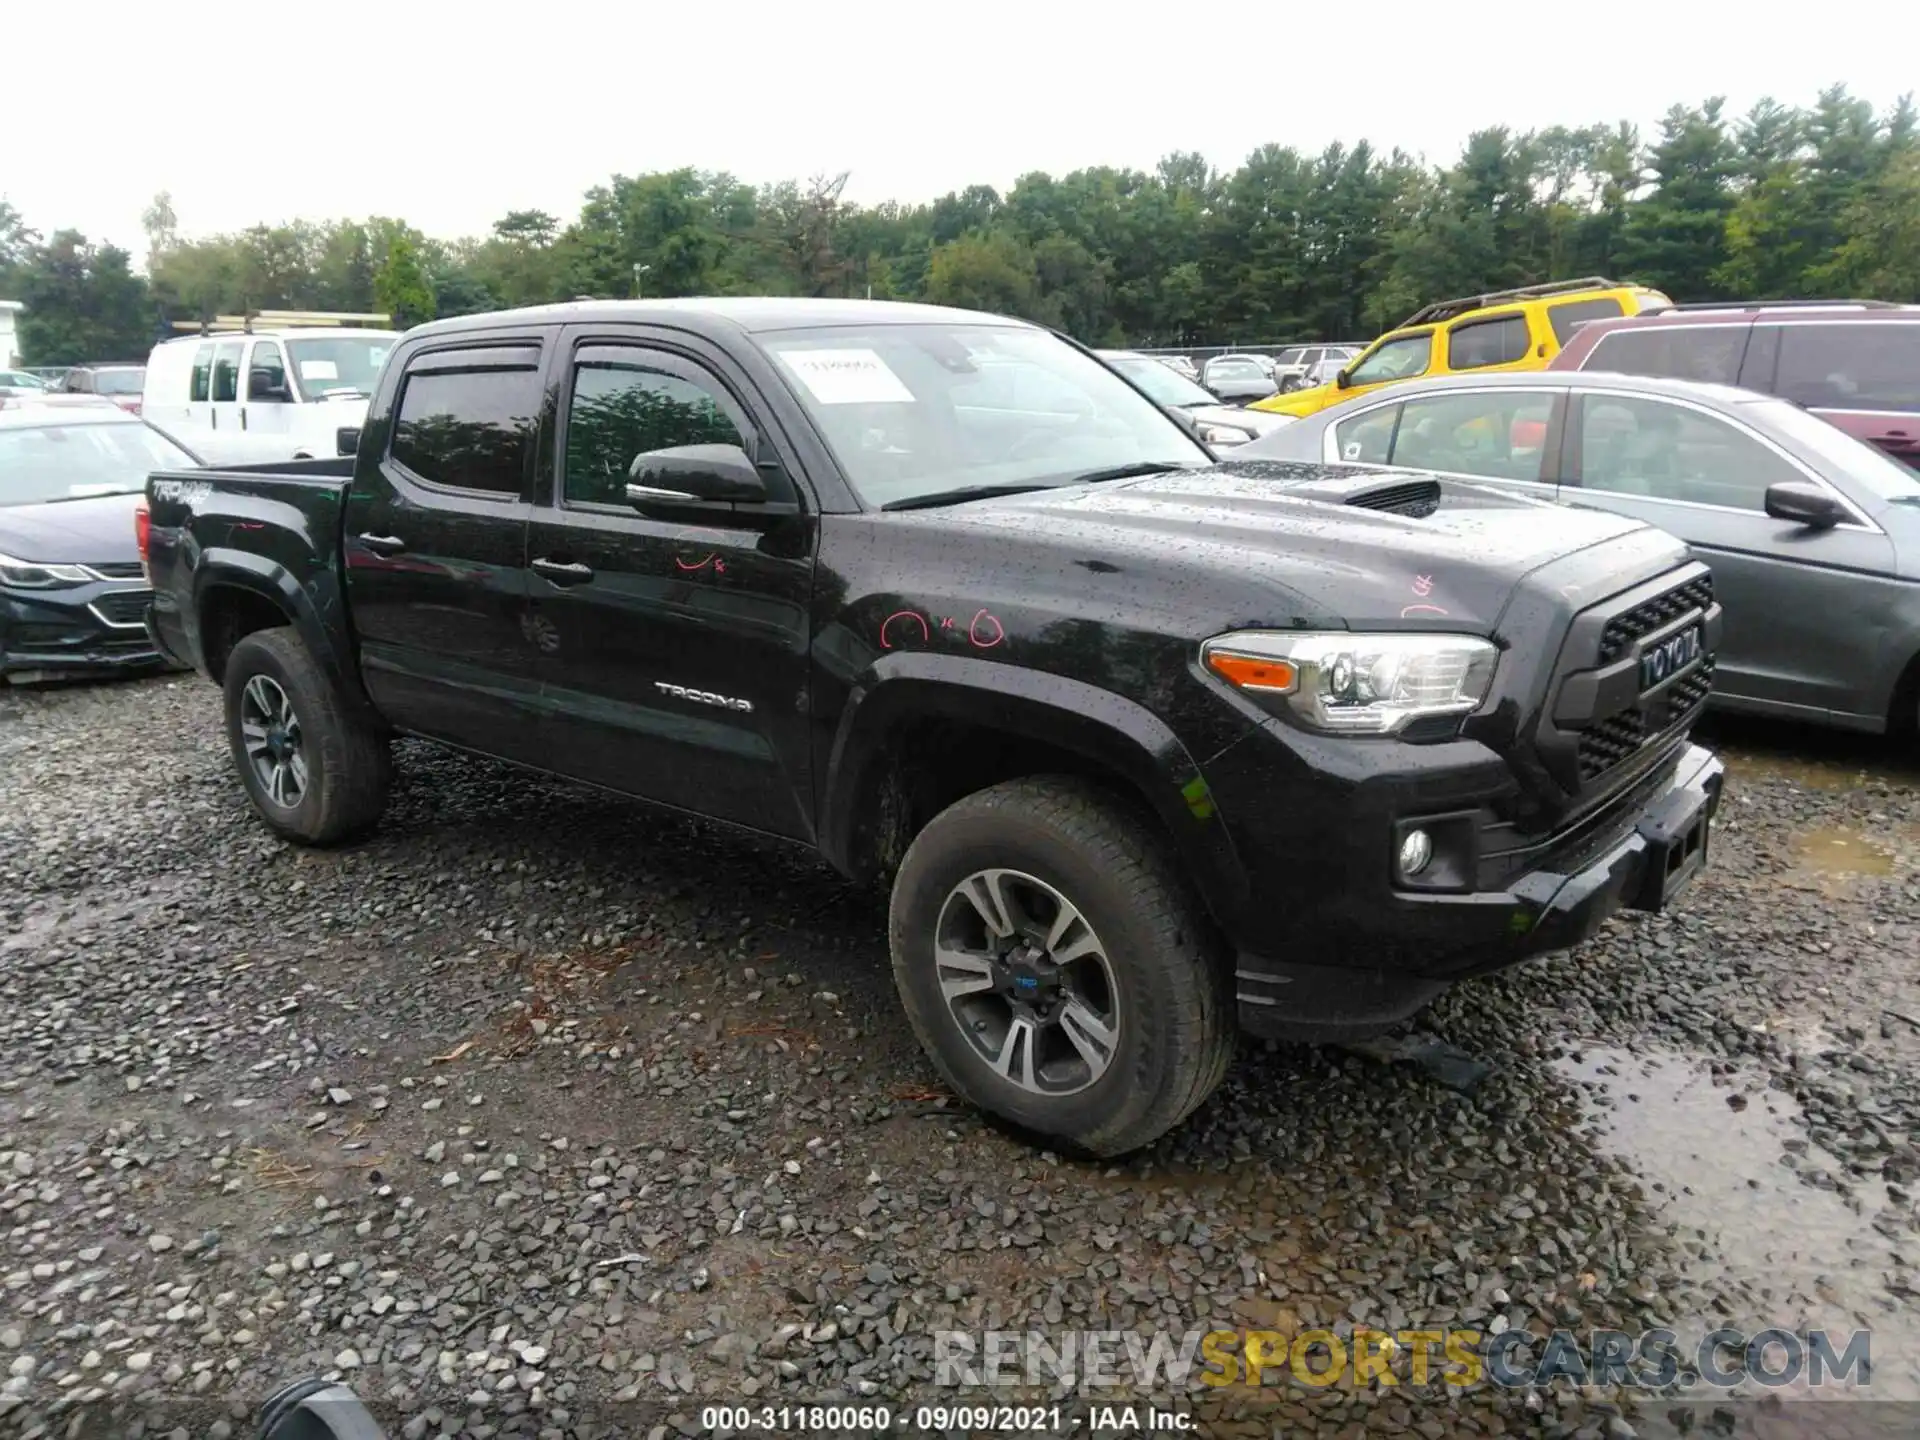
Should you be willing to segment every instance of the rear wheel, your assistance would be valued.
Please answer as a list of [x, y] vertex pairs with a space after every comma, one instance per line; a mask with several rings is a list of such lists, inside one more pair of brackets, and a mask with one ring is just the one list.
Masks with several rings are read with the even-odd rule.
[[384, 808], [391, 775], [390, 750], [384, 737], [347, 708], [337, 690], [289, 627], [255, 631], [236, 644], [226, 663], [224, 678], [228, 733], [235, 766], [257, 814], [282, 837], [304, 844], [328, 846], [370, 829]]
[[1151, 1143], [1186, 1118], [1219, 1083], [1231, 1059], [1234, 1036], [1230, 973], [1194, 898], [1154, 833], [1109, 795], [1072, 779], [1037, 778], [1001, 784], [962, 799], [931, 821], [910, 846], [894, 885], [889, 930], [896, 981], [915, 1032], [942, 1075], [959, 1094], [990, 1113], [1081, 1153], [1115, 1156]]

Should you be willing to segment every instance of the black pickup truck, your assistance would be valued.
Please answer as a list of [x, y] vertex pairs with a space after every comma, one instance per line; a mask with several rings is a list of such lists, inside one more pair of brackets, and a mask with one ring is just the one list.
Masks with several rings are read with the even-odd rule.
[[153, 475], [142, 525], [156, 643], [222, 686], [237, 772], [261, 818], [289, 840], [326, 845], [363, 833], [382, 813], [395, 734], [426, 737], [795, 841], [849, 875], [891, 878], [890, 945], [898, 988], [916, 1034], [953, 1088], [990, 1112], [1085, 1153], [1114, 1154], [1151, 1142], [1200, 1105], [1227, 1069], [1235, 1033], [1340, 1038], [1394, 1024], [1453, 982], [1578, 942], [1618, 909], [1660, 910], [1702, 865], [1723, 767], [1687, 737], [1708, 691], [1721, 618], [1708, 570], [1667, 534], [1615, 515], [1571, 510], [1411, 472], [1341, 466], [1219, 462], [1174, 418], [1072, 341], [1012, 320], [930, 307], [816, 300], [743, 299], [585, 303], [453, 319], [409, 331], [388, 360], [351, 458]]

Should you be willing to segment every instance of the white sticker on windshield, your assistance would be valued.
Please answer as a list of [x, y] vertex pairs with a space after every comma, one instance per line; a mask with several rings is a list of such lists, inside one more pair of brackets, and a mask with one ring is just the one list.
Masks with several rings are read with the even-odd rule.
[[337, 365], [334, 361], [323, 359], [313, 359], [300, 361], [300, 372], [302, 380], [315, 381], [337, 380], [339, 377]]
[[820, 349], [782, 352], [780, 358], [821, 404], [911, 403], [916, 399], [877, 353], [869, 349]]

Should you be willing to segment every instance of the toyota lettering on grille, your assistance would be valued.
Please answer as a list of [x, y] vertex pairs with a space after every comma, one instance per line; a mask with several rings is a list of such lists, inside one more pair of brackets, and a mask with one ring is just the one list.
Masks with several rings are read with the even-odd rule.
[[1695, 625], [1649, 647], [1641, 653], [1639, 664], [1640, 689], [1643, 694], [1660, 686], [1694, 665], [1703, 655], [1703, 637], [1701, 627]]

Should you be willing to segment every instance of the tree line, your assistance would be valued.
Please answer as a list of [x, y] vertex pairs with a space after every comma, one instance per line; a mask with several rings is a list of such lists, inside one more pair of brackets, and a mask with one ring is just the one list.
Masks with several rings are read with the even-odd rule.
[[1920, 128], [1910, 96], [1885, 111], [1835, 85], [1804, 108], [1763, 100], [1735, 117], [1720, 98], [1670, 108], [1649, 138], [1629, 123], [1474, 132], [1453, 164], [1440, 167], [1360, 141], [1310, 154], [1272, 143], [1223, 173], [1192, 152], [1167, 155], [1151, 172], [1106, 167], [1020, 177], [1006, 193], [978, 184], [925, 203], [860, 205], [844, 199], [845, 174], [754, 187], [728, 174], [683, 169], [612, 178], [588, 191], [572, 222], [535, 209], [508, 212], [482, 237], [435, 239], [394, 216], [256, 226], [239, 233], [185, 239], [167, 193], [145, 213], [146, 274], [125, 250], [64, 229], [43, 240], [0, 200], [0, 296], [25, 302], [20, 328], [28, 364], [140, 357], [169, 323], [252, 309], [384, 310], [403, 326], [439, 316], [574, 298], [746, 293], [920, 299], [1023, 316], [1097, 344], [1194, 344], [1372, 337], [1431, 300], [1589, 273], [1641, 281], [1684, 301], [1839, 296], [1920, 301]]

